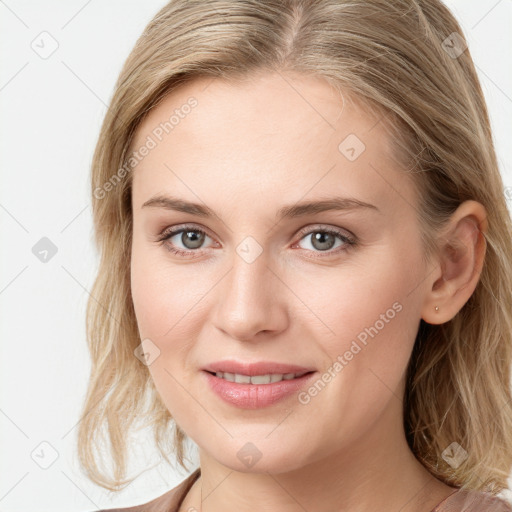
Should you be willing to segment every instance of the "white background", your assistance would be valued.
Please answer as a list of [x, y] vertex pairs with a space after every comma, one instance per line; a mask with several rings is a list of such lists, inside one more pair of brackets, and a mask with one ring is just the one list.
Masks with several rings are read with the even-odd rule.
[[[88, 481], [79, 471], [73, 443], [90, 368], [85, 336], [85, 308], [96, 270], [97, 258], [93, 245], [89, 185], [89, 168], [98, 133], [117, 76], [134, 43], [154, 14], [167, 2], [160, 0], [88, 0], [48, 1], [0, 0], [1, 67], [0, 82], [1, 125], [0, 144], [2, 179], [0, 194], [1, 252], [0, 297], [1, 319], [0, 484], [0, 511], [87, 511], [146, 502], [178, 484], [187, 476], [163, 465], [143, 474], [123, 492], [113, 495]], [[451, 0], [447, 2], [462, 25], [488, 101], [500, 165], [506, 186], [512, 186], [512, 63], [512, 0]], [[42, 59], [30, 45], [45, 30], [58, 42], [58, 48], [48, 59]], [[47, 264], [38, 261], [31, 249], [42, 237], [48, 237], [59, 250]], [[48, 469], [43, 469], [32, 460], [31, 452], [50, 454], [52, 450], [39, 444], [48, 441], [59, 456]], [[144, 448], [144, 438], [138, 444], [149, 462], [157, 460], [156, 454]], [[134, 469], [134, 474], [147, 467], [143, 464]]]

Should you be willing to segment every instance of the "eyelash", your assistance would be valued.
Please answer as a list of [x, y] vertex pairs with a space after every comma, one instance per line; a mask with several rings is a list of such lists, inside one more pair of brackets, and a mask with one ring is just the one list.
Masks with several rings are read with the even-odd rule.
[[[336, 250], [320, 251], [311, 251], [307, 249], [302, 249], [309, 252], [315, 252], [321, 254], [318, 256], [313, 256], [313, 258], [322, 258], [331, 256], [347, 250], [357, 245], [357, 239], [346, 235], [342, 232], [334, 228], [328, 227], [318, 227], [314, 229], [303, 229], [298, 233], [299, 241], [306, 236], [315, 233], [327, 233], [338, 237], [343, 241], [345, 245], [337, 248]], [[176, 248], [165, 242], [177, 234], [189, 231], [202, 234], [209, 237], [208, 233], [201, 229], [194, 226], [185, 225], [170, 230], [166, 229], [160, 233], [157, 242], [163, 243], [167, 250], [180, 256], [187, 257], [196, 257], [190, 255], [201, 251], [200, 249], [192, 250], [182, 250]]]

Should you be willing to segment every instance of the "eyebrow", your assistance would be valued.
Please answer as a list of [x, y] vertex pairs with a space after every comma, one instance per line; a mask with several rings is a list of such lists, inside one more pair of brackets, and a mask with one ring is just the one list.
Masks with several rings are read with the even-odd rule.
[[[371, 210], [381, 213], [378, 207], [374, 205], [354, 198], [344, 197], [331, 197], [325, 199], [307, 202], [302, 202], [280, 208], [277, 213], [278, 220], [295, 218], [315, 214], [326, 211], [350, 211], [362, 209]], [[214, 211], [205, 205], [199, 204], [168, 196], [158, 195], [145, 202], [142, 207], [164, 208], [164, 209], [182, 212], [201, 217], [217, 217]]]

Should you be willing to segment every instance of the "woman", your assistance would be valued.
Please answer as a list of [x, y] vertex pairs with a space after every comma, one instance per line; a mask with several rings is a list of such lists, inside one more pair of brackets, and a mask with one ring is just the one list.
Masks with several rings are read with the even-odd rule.
[[[497, 494], [505, 489], [512, 464], [512, 425], [510, 407], [512, 231], [482, 91], [459, 24], [440, 1], [228, 0], [177, 0], [165, 5], [144, 31], [121, 72], [95, 151], [92, 176], [94, 222], [101, 261], [88, 309], [88, 336], [93, 368], [79, 434], [79, 457], [91, 480], [114, 491], [134, 480], [126, 478], [128, 434], [133, 426], [150, 426], [163, 459], [173, 450], [185, 470], [183, 441], [188, 437], [199, 446], [200, 466], [183, 483], [151, 502], [122, 510], [168, 511], [203, 510], [415, 511], [512, 510]], [[102, 468], [104, 441], [112, 452], [113, 476]]]

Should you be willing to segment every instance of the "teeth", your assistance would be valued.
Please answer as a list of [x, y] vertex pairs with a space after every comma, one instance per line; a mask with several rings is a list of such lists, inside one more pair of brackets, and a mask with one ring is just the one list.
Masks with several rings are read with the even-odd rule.
[[251, 377], [249, 376], [238, 374], [231, 374], [234, 375], [234, 381], [237, 383], [241, 383], [246, 384], [251, 383]]
[[270, 374], [250, 376], [241, 374], [237, 374], [226, 372], [216, 372], [216, 377], [221, 378], [228, 381], [233, 382], [245, 384], [267, 384], [281, 381], [282, 380], [290, 380], [300, 376], [305, 373], [299, 374], [290, 373], [286, 374]]

